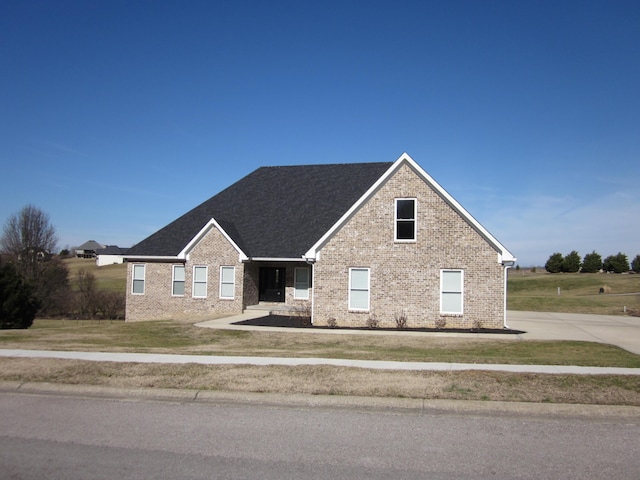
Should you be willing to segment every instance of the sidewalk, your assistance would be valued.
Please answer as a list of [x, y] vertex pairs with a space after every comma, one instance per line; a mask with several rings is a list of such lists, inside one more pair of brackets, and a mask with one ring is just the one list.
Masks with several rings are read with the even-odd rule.
[[0, 357], [23, 358], [51, 358], [109, 362], [118, 362], [184, 364], [189, 363], [212, 365], [255, 365], [260, 366], [277, 365], [281, 366], [326, 365], [385, 370], [442, 371], [494, 371], [522, 373], [601, 375], [640, 375], [640, 369], [631, 368], [546, 365], [475, 364], [427, 362], [409, 362], [315, 358], [252, 357], [244, 356], [175, 355], [169, 354], [57, 351], [0, 349]]

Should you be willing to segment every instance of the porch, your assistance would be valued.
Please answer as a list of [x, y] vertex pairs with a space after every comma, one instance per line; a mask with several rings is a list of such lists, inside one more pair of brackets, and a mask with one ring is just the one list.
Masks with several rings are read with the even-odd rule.
[[269, 314], [289, 316], [304, 316], [311, 317], [312, 279], [312, 265], [302, 261], [254, 261], [245, 264], [244, 277], [244, 311], [265, 312]]

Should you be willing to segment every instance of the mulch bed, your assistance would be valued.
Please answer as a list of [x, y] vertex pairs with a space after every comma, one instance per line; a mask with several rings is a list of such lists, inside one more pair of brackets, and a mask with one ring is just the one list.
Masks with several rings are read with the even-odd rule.
[[[391, 331], [399, 331], [395, 328], [377, 328], [373, 329], [365, 327], [341, 327], [313, 326], [308, 318], [296, 316], [271, 315], [267, 316], [233, 323], [237, 325], [268, 326], [273, 327], [300, 328], [330, 329], [351, 330], [368, 330]], [[481, 328], [477, 329], [429, 328], [406, 328], [401, 331], [424, 332], [472, 333], [507, 334], [521, 334], [527, 332], [511, 329], [493, 329]]]

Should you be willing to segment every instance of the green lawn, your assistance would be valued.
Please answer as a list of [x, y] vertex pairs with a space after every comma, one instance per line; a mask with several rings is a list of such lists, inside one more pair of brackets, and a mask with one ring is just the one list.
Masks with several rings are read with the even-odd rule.
[[65, 259], [64, 262], [69, 270], [69, 280], [73, 288], [76, 283], [77, 275], [80, 270], [90, 273], [96, 278], [96, 284], [99, 289], [111, 290], [115, 291], [124, 292], [126, 288], [126, 264], [117, 264], [98, 267], [95, 259], [74, 258]]
[[[587, 313], [620, 315], [627, 314], [640, 315], [640, 275], [634, 274], [602, 274], [564, 273], [556, 274], [510, 271], [508, 282], [508, 309], [512, 310], [565, 312], [574, 313]], [[599, 293], [602, 287], [604, 293]]]

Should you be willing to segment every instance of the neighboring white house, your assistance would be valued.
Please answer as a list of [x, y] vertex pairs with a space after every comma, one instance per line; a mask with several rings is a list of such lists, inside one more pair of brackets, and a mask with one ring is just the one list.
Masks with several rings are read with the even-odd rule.
[[115, 245], [111, 245], [100, 249], [96, 250], [96, 262], [97, 266], [102, 266], [116, 264], [122, 264], [124, 261], [124, 256], [129, 249], [127, 248], [121, 248]]

